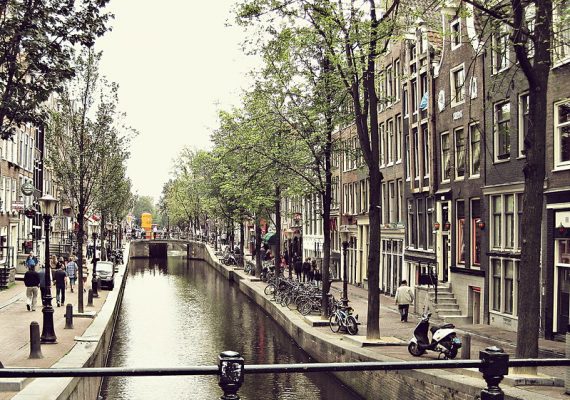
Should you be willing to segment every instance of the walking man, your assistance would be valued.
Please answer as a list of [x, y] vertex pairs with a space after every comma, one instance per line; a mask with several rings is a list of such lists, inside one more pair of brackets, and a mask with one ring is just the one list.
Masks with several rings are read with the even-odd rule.
[[76, 262], [75, 261], [75, 256], [71, 256], [71, 260], [68, 263], [66, 267], [66, 271], [69, 282], [70, 289], [73, 294], [74, 291], [74, 287], [77, 277], [78, 267]]
[[24, 283], [26, 287], [26, 297], [27, 295], [26, 306], [28, 311], [35, 311], [38, 293], [38, 287], [40, 283], [40, 278], [38, 272], [31, 268], [25, 273], [24, 278]]
[[406, 280], [402, 280], [396, 292], [395, 298], [395, 302], [398, 306], [400, 312], [401, 318], [401, 322], [407, 322], [408, 316], [409, 305], [413, 303], [414, 299], [414, 295], [412, 289], [408, 286]]
[[38, 270], [39, 280], [39, 284], [40, 294], [42, 302], [42, 305], [46, 305], [45, 300], [46, 290], [45, 273], [46, 275], [45, 265], [41, 265], [39, 272]]
[[301, 280], [302, 266], [302, 261], [300, 256], [297, 256], [295, 253], [294, 260], [294, 268], [297, 279], [300, 283]]
[[58, 264], [59, 268], [53, 273], [53, 278], [56, 289], [56, 294], [57, 306], [60, 307], [60, 305], [65, 303], [65, 289], [67, 274], [65, 271], [65, 267], [64, 263]]

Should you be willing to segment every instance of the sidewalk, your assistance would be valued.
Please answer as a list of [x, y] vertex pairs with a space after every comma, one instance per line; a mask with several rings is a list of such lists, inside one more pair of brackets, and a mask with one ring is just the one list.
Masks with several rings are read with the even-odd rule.
[[[380, 295], [380, 332], [382, 337], [394, 337], [403, 341], [402, 346], [388, 346], [366, 347], [367, 350], [376, 353], [380, 356], [388, 356], [405, 361], [432, 360], [437, 359], [437, 354], [433, 352], [426, 353], [419, 359], [410, 355], [407, 349], [407, 344], [412, 335], [417, 322], [418, 315], [410, 314], [408, 323], [400, 323], [400, 316], [393, 297]], [[471, 334], [471, 359], [479, 359], [479, 351], [493, 345], [503, 348], [510, 356], [514, 357], [516, 346], [516, 333], [487, 325], [475, 325], [463, 324], [456, 326], [460, 337], [467, 333]], [[367, 290], [348, 284], [348, 292], [349, 304], [359, 316], [359, 336], [365, 336], [366, 332], [368, 296]], [[540, 395], [555, 399], [566, 399], [570, 397], [564, 394], [564, 388], [552, 386], [517, 386], [518, 389], [522, 389], [528, 392], [531, 398]], [[540, 358], [560, 358], [565, 357], [565, 343], [539, 339]], [[564, 378], [565, 367], [540, 367], [538, 373], [543, 378]], [[334, 281], [331, 287], [331, 293], [338, 301], [342, 296], [342, 282]], [[319, 336], [335, 338], [341, 335], [333, 334], [328, 327], [311, 327], [319, 332]], [[479, 371], [463, 370], [453, 370], [452, 372], [481, 378]], [[512, 373], [501, 384], [506, 386], [513, 385], [514, 381]], [[251, 282], [251, 286], [257, 286], [259, 291], [267, 285], [263, 282]], [[247, 276], [241, 271], [235, 271], [243, 276]], [[442, 322], [433, 320], [434, 325]], [[285, 309], [284, 314], [292, 312]], [[284, 274], [288, 276], [287, 269]]]
[[[68, 287], [65, 294], [65, 304], [72, 304], [74, 314], [73, 329], [64, 329], [66, 306], [57, 307], [55, 286], [50, 289], [53, 297], [52, 304], [54, 311], [54, 328], [57, 339], [57, 344], [45, 344], [40, 347], [44, 358], [40, 359], [28, 359], [30, 348], [30, 323], [34, 321], [39, 322], [41, 335], [43, 319], [41, 300], [39, 299], [35, 311], [26, 311], [26, 290], [23, 281], [16, 281], [15, 285], [6, 290], [0, 291], [0, 321], [2, 321], [2, 329], [0, 329], [0, 361], [6, 367], [34, 367], [43, 368], [50, 367], [71, 350], [76, 343], [75, 338], [82, 335], [92, 323], [94, 316], [87, 316], [81, 317], [77, 316], [79, 294], [77, 282], [72, 293]], [[92, 265], [88, 262], [89, 275], [85, 286], [86, 290], [83, 294], [85, 314], [97, 314], [105, 302], [108, 292], [107, 290], [98, 290], [99, 297], [93, 299], [93, 306], [87, 306], [88, 291], [91, 287]], [[0, 400], [12, 398], [16, 392], [3, 391], [2, 382], [0, 378]]]

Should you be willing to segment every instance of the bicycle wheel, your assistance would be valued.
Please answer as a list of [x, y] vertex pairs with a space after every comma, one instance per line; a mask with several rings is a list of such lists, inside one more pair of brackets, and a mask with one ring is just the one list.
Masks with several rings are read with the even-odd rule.
[[340, 328], [340, 322], [337, 314], [335, 313], [331, 315], [329, 319], [329, 325], [331, 330], [335, 333], [339, 332]]
[[274, 295], [275, 293], [276, 288], [274, 284], [268, 284], [264, 290], [265, 295], [271, 296], [269, 295]]
[[347, 317], [346, 324], [347, 330], [350, 335], [356, 335], [358, 332], [358, 325], [356, 319], [351, 315]]
[[302, 301], [298, 308], [298, 311], [304, 316], [308, 315], [311, 311], [312, 309], [312, 305], [309, 299], [306, 299]]

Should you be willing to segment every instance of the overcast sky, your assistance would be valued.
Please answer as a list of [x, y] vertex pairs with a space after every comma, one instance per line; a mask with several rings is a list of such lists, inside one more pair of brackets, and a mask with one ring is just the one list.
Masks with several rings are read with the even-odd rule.
[[160, 196], [163, 184], [168, 180], [173, 160], [184, 146], [196, 148], [208, 148], [210, 132], [216, 125], [217, 110], [239, 104], [240, 88], [246, 88], [250, 81], [246, 74], [257, 64], [254, 58], [243, 55], [240, 44], [244, 34], [240, 27], [225, 27], [226, 22], [232, 22], [231, 10], [235, 0], [218, 0], [210, 2], [173, 0], [152, 1], [146, 0], [111, 0], [110, 10], [115, 14], [113, 29], [97, 42], [97, 47], [104, 52], [100, 70], [111, 80], [119, 84], [120, 108], [127, 113], [127, 122], [141, 133], [132, 144], [128, 173], [132, 180], [135, 191], [141, 195], [152, 195], [157, 201]]

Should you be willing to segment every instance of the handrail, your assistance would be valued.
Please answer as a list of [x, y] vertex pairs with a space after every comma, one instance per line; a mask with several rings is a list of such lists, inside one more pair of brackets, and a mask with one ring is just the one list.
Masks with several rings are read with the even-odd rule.
[[504, 400], [504, 394], [499, 385], [504, 376], [508, 374], [509, 367], [563, 366], [570, 367], [570, 358], [526, 359], [517, 359], [509, 360], [509, 355], [499, 348], [495, 347], [490, 347], [480, 352], [480, 360], [435, 360], [415, 362], [371, 362], [325, 363], [268, 364], [245, 365], [244, 360], [237, 352], [227, 351], [220, 353], [217, 366], [200, 366], [145, 368], [111, 367], [99, 368], [3, 368], [0, 363], [0, 378], [33, 378], [134, 376], [169, 376], [212, 375], [219, 376], [219, 385], [224, 393], [221, 399], [239, 399], [237, 392], [243, 383], [245, 374], [280, 373], [346, 372], [355, 371], [385, 371], [441, 369], [478, 368], [487, 384], [487, 388], [481, 390], [481, 399]]

